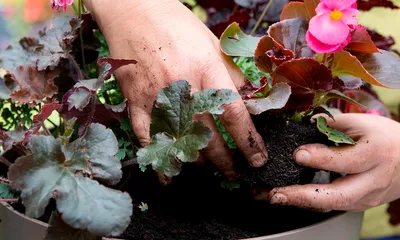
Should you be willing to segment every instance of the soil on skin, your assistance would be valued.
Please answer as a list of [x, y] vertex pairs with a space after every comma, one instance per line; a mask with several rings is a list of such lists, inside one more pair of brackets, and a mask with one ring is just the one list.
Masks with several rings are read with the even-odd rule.
[[[326, 143], [326, 138], [319, 133], [314, 126], [308, 124], [288, 123], [273, 114], [264, 114], [253, 119], [259, 132], [263, 137], [269, 150], [269, 162], [263, 167], [259, 169], [250, 168], [240, 154], [235, 155], [235, 161], [240, 172], [242, 181], [241, 188], [231, 191], [221, 188], [221, 178], [216, 176], [215, 171], [212, 166], [185, 165], [183, 170], [179, 176], [173, 179], [173, 184], [162, 188], [151, 170], [142, 173], [135, 166], [131, 171], [131, 178], [126, 186], [134, 201], [134, 213], [132, 217], [132, 222], [121, 238], [125, 239], [150, 240], [219, 240], [242, 239], [279, 233], [315, 224], [338, 213], [320, 213], [284, 206], [274, 206], [264, 202], [254, 200], [252, 193], [253, 187], [260, 187], [269, 188], [296, 184], [309, 183], [313, 179], [315, 170], [307, 169], [295, 164], [292, 159], [292, 153], [298, 146], [309, 143]], [[138, 208], [141, 202], [148, 203], [148, 211], [143, 212]]]

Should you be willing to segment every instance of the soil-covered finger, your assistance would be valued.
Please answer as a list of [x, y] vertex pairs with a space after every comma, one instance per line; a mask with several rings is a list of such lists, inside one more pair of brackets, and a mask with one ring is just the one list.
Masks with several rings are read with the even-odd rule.
[[143, 147], [147, 146], [150, 142], [150, 124], [151, 120], [150, 113], [142, 108], [141, 108], [134, 106], [129, 106], [129, 111], [132, 127], [133, 130], [138, 140], [142, 147]]
[[293, 158], [301, 165], [324, 170], [353, 174], [367, 171], [375, 167], [379, 162], [374, 160], [375, 149], [372, 142], [362, 140], [355, 146], [329, 147], [322, 144], [310, 144], [299, 147], [294, 153]]
[[237, 175], [234, 169], [232, 158], [232, 154], [230, 150], [222, 136], [218, 131], [217, 127], [213, 118], [211, 114], [205, 113], [206, 114], [196, 116], [196, 120], [198, 120], [202, 122], [209, 128], [213, 131], [213, 136], [207, 147], [200, 152], [213, 163], [217, 168], [222, 173], [230, 179], [233, 180], [237, 178]]
[[[320, 184], [298, 185], [273, 189], [269, 194], [269, 200], [271, 204], [296, 206], [297, 207], [307, 209], [316, 209], [324, 211], [337, 210], [342, 211], [351, 210], [349, 206], [357, 206], [356, 203], [366, 195], [368, 194], [373, 183], [373, 181], [368, 174], [359, 174], [355, 175], [351, 175], [341, 178], [330, 184]], [[364, 183], [361, 186], [360, 183]]]
[[240, 150], [249, 162], [253, 167], [261, 167], [267, 162], [268, 158], [268, 154], [266, 149], [264, 143], [263, 139], [257, 131], [249, 115], [245, 106], [242, 101], [239, 100], [234, 103], [230, 105], [225, 107], [225, 113], [219, 117], [221, 121], [227, 130], [231, 135], [237, 144]]

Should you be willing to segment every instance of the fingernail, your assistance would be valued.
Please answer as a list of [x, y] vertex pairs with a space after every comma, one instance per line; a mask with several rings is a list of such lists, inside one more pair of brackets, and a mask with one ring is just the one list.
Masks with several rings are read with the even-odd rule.
[[255, 155], [251, 157], [250, 161], [252, 166], [255, 167], [260, 167], [264, 165], [267, 161], [267, 157], [262, 153], [259, 153], [255, 154]]
[[277, 193], [273, 195], [270, 201], [270, 204], [275, 204], [282, 205], [287, 203], [288, 201], [287, 197], [284, 195], [280, 193]]
[[305, 150], [300, 150], [296, 152], [295, 157], [296, 162], [303, 164], [307, 164], [309, 161], [310, 163], [311, 157], [310, 153]]

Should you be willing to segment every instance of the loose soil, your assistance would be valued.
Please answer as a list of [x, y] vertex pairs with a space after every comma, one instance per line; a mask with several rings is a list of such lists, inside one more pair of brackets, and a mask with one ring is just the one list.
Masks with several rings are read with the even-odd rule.
[[[231, 191], [221, 188], [221, 178], [215, 175], [216, 170], [211, 166], [205, 166], [185, 165], [181, 174], [173, 179], [173, 183], [166, 187], [161, 187], [157, 179], [151, 171], [141, 172], [135, 167], [130, 170], [132, 177], [127, 185], [127, 190], [134, 199], [134, 212], [131, 224], [121, 238], [142, 240], [190, 240], [243, 239], [279, 233], [300, 228], [314, 224], [333, 216], [338, 212], [320, 213], [284, 206], [274, 206], [264, 202], [254, 200], [252, 191], [255, 187], [269, 189], [274, 187], [310, 183], [314, 176], [316, 170], [305, 168], [296, 164], [292, 158], [293, 151], [300, 145], [311, 143], [327, 143], [326, 137], [319, 133], [315, 126], [308, 124], [287, 122], [281, 119], [281, 114], [268, 113], [253, 118], [258, 131], [262, 135], [269, 152], [269, 161], [264, 167], [257, 169], [251, 168], [240, 154], [235, 154], [235, 163], [241, 177], [241, 188]], [[149, 207], [148, 211], [142, 212], [138, 207], [141, 202], [147, 203]], [[249, 141], [253, 141], [250, 136]]]
[[[193, 164], [186, 164], [178, 177], [174, 178], [172, 184], [165, 187], [161, 186], [153, 171], [141, 172], [137, 166], [128, 167], [124, 169], [124, 176], [130, 176], [123, 190], [130, 193], [134, 202], [134, 211], [130, 225], [120, 239], [146, 240], [226, 240], [243, 239], [280, 233], [308, 226], [322, 221], [338, 214], [338, 212], [324, 213], [319, 213], [286, 206], [275, 206], [263, 201], [254, 201], [253, 189], [257, 188], [270, 189], [274, 187], [310, 183], [316, 170], [305, 168], [296, 164], [292, 158], [293, 151], [300, 145], [311, 143], [328, 143], [326, 137], [319, 133], [315, 126], [310, 124], [287, 122], [281, 119], [281, 113], [270, 113], [252, 118], [258, 131], [262, 135], [269, 153], [269, 161], [265, 166], [257, 169], [250, 167], [243, 156], [239, 153], [234, 153], [234, 160], [240, 175], [241, 189], [229, 190], [221, 188], [221, 183], [223, 179], [212, 165], [200, 166]], [[48, 207], [45, 214], [40, 220], [46, 222], [55, 206], [54, 201]], [[15, 209], [23, 213], [24, 209], [21, 203], [14, 203]], [[149, 209], [143, 212], [138, 208], [142, 202], [147, 204]], [[253, 141], [251, 136], [248, 141]]]

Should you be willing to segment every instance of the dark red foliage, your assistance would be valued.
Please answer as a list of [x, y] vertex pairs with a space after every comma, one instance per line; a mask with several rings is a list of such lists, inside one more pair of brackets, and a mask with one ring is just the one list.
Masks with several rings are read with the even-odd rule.
[[358, 25], [356, 29], [352, 32], [351, 36], [351, 40], [345, 49], [349, 51], [353, 51], [363, 53], [375, 53], [379, 51], [374, 43], [365, 27], [361, 25]]
[[225, 8], [233, 8], [235, 4], [233, 0], [198, 0], [197, 3], [204, 8], [208, 9], [209, 8], [213, 8], [219, 11]]
[[395, 41], [393, 37], [391, 36], [386, 37], [373, 30], [367, 29], [368, 32], [372, 40], [375, 44], [377, 48], [389, 51], [394, 44], [395, 46]]
[[245, 85], [240, 88], [239, 91], [239, 92], [243, 99], [247, 100], [248, 99], [257, 98], [256, 94], [261, 93], [263, 93], [268, 86], [268, 78], [266, 77], [261, 77], [260, 82], [260, 86], [258, 86], [254, 84], [250, 81], [246, 81]]
[[395, 201], [394, 201], [390, 203], [389, 208], [387, 210], [390, 216], [390, 223], [395, 226], [396, 226], [400, 224], [400, 199]]
[[358, 0], [357, 2], [358, 8], [359, 10], [368, 11], [375, 7], [382, 7], [394, 9], [398, 9], [399, 7], [394, 4], [391, 0]]
[[223, 33], [225, 30], [231, 23], [236, 22], [242, 27], [247, 27], [248, 23], [249, 23], [250, 17], [249, 13], [247, 10], [241, 9], [243, 10], [235, 11], [232, 15], [228, 16], [227, 20], [218, 22], [214, 25], [209, 26], [210, 30], [219, 38]]

